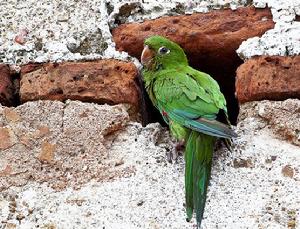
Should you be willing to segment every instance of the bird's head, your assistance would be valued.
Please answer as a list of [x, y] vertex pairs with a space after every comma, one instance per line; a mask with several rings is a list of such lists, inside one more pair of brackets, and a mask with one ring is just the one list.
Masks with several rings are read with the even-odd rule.
[[185, 54], [183, 50], [179, 45], [172, 41], [164, 37], [160, 36], [151, 36], [144, 41], [144, 48], [141, 57], [141, 61], [143, 65], [146, 69], [157, 69], [158, 67], [167, 68], [176, 66], [181, 65], [189, 65]]

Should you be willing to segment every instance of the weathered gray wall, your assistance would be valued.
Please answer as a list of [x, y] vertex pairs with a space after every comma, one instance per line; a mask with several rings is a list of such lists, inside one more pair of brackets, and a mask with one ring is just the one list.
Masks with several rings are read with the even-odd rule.
[[[92, 103], [94, 95], [88, 94], [90, 102], [69, 101], [39, 101], [44, 91], [38, 86], [40, 70], [46, 80], [56, 76], [57, 82], [52, 99], [75, 96], [68, 90], [61, 88], [63, 95], [56, 94], [58, 85], [62, 83], [60, 75], [77, 79], [74, 70], [66, 73], [58, 71], [53, 75], [49, 69], [61, 69], [64, 65], [22, 65], [31, 62], [64, 61], [110, 58], [131, 61], [139, 68], [140, 62], [126, 53], [117, 51], [110, 30], [123, 23], [142, 21], [170, 15], [185, 14], [251, 5], [261, 8], [270, 7], [275, 27], [260, 37], [251, 38], [243, 42], [237, 51], [238, 55], [246, 60], [258, 55], [300, 55], [300, 30], [299, 26], [300, 2], [296, 0], [286, 1], [275, 0], [233, 1], [159, 1], [73, 1], [61, 2], [48, 0], [23, 2], [11, 0], [0, 2], [0, 62], [10, 65], [0, 68], [0, 101], [16, 82], [10, 82], [9, 68], [15, 71], [21, 71], [21, 81], [29, 79], [30, 74], [36, 76], [35, 91], [31, 96], [37, 101], [27, 102], [15, 108], [0, 106], [0, 228], [125, 228], [191, 228], [195, 226], [195, 220], [190, 223], [185, 222], [184, 199], [184, 162], [181, 156], [175, 164], [167, 163], [165, 155], [174, 142], [170, 139], [169, 132], [158, 124], [150, 124], [145, 127], [131, 120], [128, 111], [133, 112], [127, 105], [105, 105]], [[218, 149], [214, 157], [212, 174], [202, 228], [300, 228], [300, 147], [300, 103], [298, 98], [288, 99], [279, 96], [278, 101], [252, 101], [242, 104], [237, 127], [238, 137], [234, 142], [235, 146], [232, 153], [223, 148]], [[297, 85], [299, 64], [296, 60], [290, 65], [278, 64], [277, 58], [271, 57], [265, 62], [256, 62], [273, 71], [266, 71], [266, 78], [286, 73], [292, 76], [288, 83]], [[111, 83], [99, 73], [101, 80], [93, 81], [90, 62], [88, 71], [83, 69], [81, 83], [71, 82], [70, 89], [83, 90], [78, 85], [94, 84], [96, 88], [105, 80], [107, 87], [119, 85], [117, 81]], [[138, 97], [133, 80], [137, 72], [133, 70], [128, 86], [134, 96]], [[120, 74], [125, 64], [120, 63], [120, 67], [114, 70], [114, 76]], [[240, 73], [239, 78], [251, 80], [253, 75]], [[77, 98], [87, 101], [85, 91]], [[265, 87], [274, 94], [278, 88]], [[74, 68], [78, 69], [82, 65], [74, 63]], [[123, 102], [132, 104], [126, 97]], [[114, 99], [111, 104], [122, 102]]]

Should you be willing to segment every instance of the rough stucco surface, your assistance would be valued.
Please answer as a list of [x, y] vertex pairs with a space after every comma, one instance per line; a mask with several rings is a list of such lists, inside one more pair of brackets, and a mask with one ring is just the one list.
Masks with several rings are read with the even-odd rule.
[[126, 59], [127, 55], [125, 53], [121, 54], [115, 51], [112, 45], [111, 37], [107, 21], [108, 16], [105, 5], [105, 1], [99, 1], [95, 0], [86, 2], [78, 1], [59, 2], [51, 0], [17, 2], [12, 0], [3, 2], [0, 7], [0, 12], [1, 16], [0, 23], [0, 62], [19, 65], [31, 62], [40, 62], [70, 60], [91, 59], [98, 59], [104, 56], [112, 58], [114, 57]]
[[[53, 188], [59, 190], [69, 186], [80, 188], [80, 185], [85, 183], [92, 179], [112, 179], [117, 175], [134, 172], [129, 168], [110, 170], [115, 168], [108, 157], [109, 151], [105, 148], [103, 140], [104, 136], [121, 129], [127, 122], [129, 118], [125, 108], [121, 105], [112, 106], [104, 105], [100, 106], [98, 105], [73, 101], [70, 101], [65, 104], [57, 101], [39, 101], [35, 102], [29, 102], [15, 108], [0, 107], [0, 137], [1, 141], [0, 146], [0, 191], [12, 186], [21, 186], [25, 184], [30, 180], [40, 182], [47, 182]], [[117, 158], [121, 159], [120, 154]]]
[[[109, 29], [121, 23], [152, 19], [167, 15], [190, 14], [194, 12], [206, 12], [216, 9], [227, 8], [236, 9], [237, 7], [249, 5], [249, 1], [245, 0], [211, 0], [195, 2], [186, 0], [174, 0], [155, 1], [151, 0], [125, 1], [116, 0], [110, 1], [105, 0], [101, 1], [94, 0], [84, 4], [79, 1], [59, 2], [49, 0], [16, 2], [11, 0], [3, 2], [0, 7], [0, 62], [16, 65], [24, 64], [30, 62], [38, 62], [72, 60], [108, 58], [132, 60], [138, 65], [137, 59], [129, 57], [125, 52], [117, 52]], [[244, 42], [238, 50], [238, 54], [244, 58], [249, 58], [254, 55], [288, 55], [299, 54], [299, 22], [295, 21], [295, 17], [300, 14], [299, 1], [295, 0], [288, 1], [276, 0], [256, 0], [252, 3], [257, 7], [262, 8], [268, 5], [271, 9], [276, 26], [260, 38], [256, 37]]]
[[241, 111], [239, 117], [241, 120], [248, 116], [257, 118], [261, 122], [265, 123], [264, 127], [272, 130], [273, 134], [279, 138], [283, 139], [295, 145], [300, 146], [300, 99], [288, 99], [283, 101], [267, 101], [269, 100], [249, 102], [245, 104], [241, 105]]
[[[105, 161], [111, 161], [109, 171], [121, 171], [127, 168], [131, 168], [132, 173], [124, 173], [111, 179], [101, 179], [88, 181], [80, 188], [69, 184], [66, 189], [55, 190], [50, 187], [58, 181], [51, 179], [43, 182], [30, 178], [23, 187], [10, 187], [2, 191], [0, 195], [0, 222], [9, 228], [33, 228], [38, 226], [42, 228], [176, 228], [192, 228], [194, 222], [190, 223], [185, 222], [184, 201], [184, 168], [183, 157], [178, 158], [177, 163], [171, 164], [166, 162], [165, 155], [171, 146], [168, 132], [157, 124], [151, 124], [144, 128], [139, 124], [124, 121], [126, 125], [116, 132], [112, 128], [109, 135], [102, 135], [99, 141], [101, 147], [94, 150], [99, 153], [84, 162], [87, 169], [82, 171], [82, 177], [89, 176], [89, 167], [104, 154], [99, 148], [106, 149], [108, 153]], [[242, 106], [238, 128], [239, 138], [235, 140], [235, 146], [232, 153], [222, 148], [215, 153], [213, 164], [212, 178], [210, 183], [203, 227], [208, 229], [219, 228], [299, 228], [300, 214], [299, 210], [300, 202], [299, 194], [300, 176], [299, 170], [300, 164], [299, 148], [287, 141], [281, 141], [275, 126], [281, 125], [266, 121], [265, 116], [272, 115], [273, 109], [265, 109], [262, 113], [262, 108], [270, 107], [277, 110], [277, 118], [284, 123], [295, 117], [283, 111], [299, 106], [299, 101], [291, 99], [283, 102], [274, 102], [268, 101], [247, 103]], [[65, 108], [63, 119], [67, 123], [77, 123], [76, 133], [85, 134], [85, 139], [98, 138], [94, 131], [86, 132], [85, 127], [100, 128], [98, 119], [92, 117], [87, 124], [79, 117], [78, 105], [84, 109], [89, 109], [90, 117], [107, 115], [100, 110], [108, 110], [112, 111], [115, 107], [70, 102], [69, 111]], [[33, 126], [26, 126], [31, 130], [36, 123], [40, 123], [41, 117], [47, 117], [51, 120], [60, 120], [62, 108], [57, 109], [59, 114], [57, 118], [50, 112], [53, 106], [60, 107], [65, 106], [60, 102], [47, 101], [44, 112], [39, 115], [33, 115], [31, 122]], [[23, 110], [27, 106], [38, 106], [41, 102], [31, 102], [23, 105]], [[21, 120], [11, 112], [8, 116], [11, 121]], [[81, 147], [71, 140], [74, 152]], [[62, 125], [53, 125], [53, 132], [60, 129]], [[0, 155], [2, 159], [7, 150], [2, 150]], [[2, 181], [11, 179], [2, 174]], [[74, 140], [73, 133], [64, 132]], [[3, 124], [4, 117], [0, 116]]]
[[[296, 0], [291, 0], [287, 1], [283, 0], [254, 0], [253, 5], [259, 8], [263, 8], [267, 6], [271, 8], [272, 13], [274, 22], [276, 23], [274, 29], [269, 30], [261, 37], [254, 37], [247, 40], [243, 42], [237, 51], [238, 55], [243, 59], [247, 59], [257, 55], [282, 55], [280, 56], [299, 55], [300, 53], [300, 24], [299, 20], [300, 10], [300, 1]], [[298, 14], [298, 20], [296, 18]]]
[[69, 1], [67, 3], [50, 0], [35, 1], [17, 2], [11, 0], [2, 3], [0, 7], [0, 62], [18, 65], [30, 62], [39, 62], [104, 58], [131, 59], [125, 52], [121, 53], [115, 50], [110, 31], [110, 28], [115, 27], [118, 23], [136, 21], [141, 21], [147, 19], [151, 19], [167, 15], [174, 15], [197, 12], [206, 12], [213, 9], [219, 9], [223, 7], [230, 7], [234, 9], [238, 6], [246, 5], [247, 1], [241, 0], [222, 1], [218, 0], [195, 3], [185, 0], [178, 0], [174, 1], [170, 0], [158, 1], [148, 0], [144, 1], [140, 0], [136, 1], [131, 0], [125, 1], [116, 0], [112, 1], [105, 0], [101, 1], [96, 0], [88, 1], [88, 4], [80, 1]]
[[237, 9], [237, 7], [245, 6], [249, 5], [249, 1], [245, 0], [208, 0], [200, 1], [178, 0], [163, 0], [159, 1], [147, 0], [129, 0], [125, 1], [121, 0], [112, 0], [107, 2], [107, 6], [109, 14], [109, 18], [108, 22], [111, 27], [115, 27], [121, 23], [140, 22], [153, 19], [167, 15], [190, 14], [198, 12], [206, 13], [212, 10], [219, 9], [230, 8], [233, 10]]

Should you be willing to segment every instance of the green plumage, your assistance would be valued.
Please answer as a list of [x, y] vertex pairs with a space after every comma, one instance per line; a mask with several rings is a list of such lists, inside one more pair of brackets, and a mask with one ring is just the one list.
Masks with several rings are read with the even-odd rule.
[[185, 159], [186, 164], [185, 175], [186, 204], [187, 217], [188, 221], [192, 218], [192, 214], [194, 209], [196, 214], [197, 223], [199, 227], [203, 216], [206, 197], [206, 193], [211, 169], [211, 162], [215, 138], [211, 136], [207, 135], [194, 131], [192, 131], [189, 136], [186, 146]]
[[194, 212], [196, 213], [197, 225], [200, 226], [204, 210], [207, 188], [210, 175], [212, 158], [214, 143], [217, 137], [229, 139], [237, 135], [230, 128], [229, 123], [223, 124], [215, 119], [221, 114], [225, 115], [224, 120], [228, 120], [226, 105], [226, 101], [216, 81], [207, 74], [196, 70], [190, 67], [183, 51], [177, 44], [161, 36], [154, 36], [145, 40], [145, 48], [141, 57], [144, 67], [142, 72], [146, 89], [153, 104], [161, 113], [165, 121], [169, 124], [171, 133], [177, 139], [186, 141], [185, 156], [185, 161], [186, 165], [185, 176], [186, 205], [187, 219], [190, 220]]

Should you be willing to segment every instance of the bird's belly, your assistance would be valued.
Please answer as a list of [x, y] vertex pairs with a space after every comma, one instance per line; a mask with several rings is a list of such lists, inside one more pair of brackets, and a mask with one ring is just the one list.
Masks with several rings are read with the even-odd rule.
[[169, 124], [171, 135], [179, 141], [183, 141], [187, 140], [187, 138], [189, 134], [190, 130], [187, 128], [179, 124], [178, 123], [171, 120], [170, 119]]

